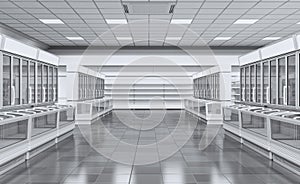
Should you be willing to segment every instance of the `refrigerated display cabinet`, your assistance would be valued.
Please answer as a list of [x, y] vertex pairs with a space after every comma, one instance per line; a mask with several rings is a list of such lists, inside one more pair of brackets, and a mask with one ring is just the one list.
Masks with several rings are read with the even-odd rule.
[[78, 84], [74, 84], [77, 85], [78, 85], [78, 97], [75, 99], [80, 100], [86, 100], [95, 99], [104, 98], [104, 92], [103, 94], [104, 88], [104, 79], [94, 76], [90, 76], [86, 74], [82, 73], [78, 73]]
[[2, 71], [2, 89], [2, 104], [0, 104], [0, 108], [10, 108], [15, 106], [19, 106], [33, 104], [51, 103], [56, 102], [57, 98], [57, 75], [58, 75], [56, 66], [50, 64], [46, 64], [35, 60], [31, 60], [11, 53], [2, 52], [3, 58], [3, 62], [1, 63]]
[[0, 113], [0, 175], [17, 165], [34, 156], [60, 141], [71, 135], [75, 126], [74, 117], [74, 107], [62, 105], [53, 105], [49, 106], [43, 106], [31, 108], [8, 111], [4, 111]]
[[261, 107], [250, 107], [252, 108], [242, 109], [241, 112], [241, 123], [242, 127], [241, 132], [243, 138], [248, 141], [268, 151], [262, 153], [262, 154], [266, 154], [266, 156], [270, 157], [270, 131], [269, 118], [270, 116], [283, 113], [284, 111], [278, 109], [274, 109]]
[[18, 143], [26, 140], [27, 138], [28, 120], [28, 116], [20, 114], [16, 114], [13, 112], [9, 112], [5, 113], [0, 113], [0, 150], [2, 149]]
[[299, 71], [299, 57], [295, 56], [300, 54], [296, 50], [296, 52], [290, 53], [284, 55], [276, 56], [267, 60], [258, 61], [241, 66], [241, 94], [242, 96], [241, 101], [246, 103], [250, 101], [252, 105], [256, 104], [261, 105], [269, 105], [274, 108], [278, 107], [283, 109], [287, 107], [291, 109], [295, 109], [299, 108], [300, 103], [296, 100], [300, 98], [299, 90], [300, 86], [299, 81], [299, 74], [296, 72]]
[[26, 115], [13, 115], [14, 113], [10, 115], [1, 111], [0, 116], [0, 174], [4, 173], [21, 163], [25, 161], [25, 156], [28, 150], [28, 137], [29, 117]]
[[296, 164], [300, 167], [300, 112], [287, 112], [282, 114], [276, 115], [270, 117], [271, 131], [271, 151], [275, 154], [290, 161], [291, 162]]
[[[240, 135], [241, 125], [241, 119], [240, 110], [243, 109], [249, 108], [250, 107], [242, 104], [234, 104], [236, 105], [225, 106], [223, 109], [223, 113], [224, 129], [228, 130], [229, 131], [234, 133], [237, 132], [239, 136]], [[234, 128], [234, 130], [231, 129]]]
[[78, 102], [77, 104], [76, 113], [75, 119], [77, 124], [91, 124], [93, 120], [101, 116], [105, 115], [113, 110], [111, 99], [105, 98], [104, 99], [100, 99], [90, 100], [82, 102]]
[[208, 124], [222, 124], [222, 103], [213, 101], [197, 99], [190, 98], [192, 99], [185, 99], [184, 102], [185, 106], [185, 110], [202, 119]]

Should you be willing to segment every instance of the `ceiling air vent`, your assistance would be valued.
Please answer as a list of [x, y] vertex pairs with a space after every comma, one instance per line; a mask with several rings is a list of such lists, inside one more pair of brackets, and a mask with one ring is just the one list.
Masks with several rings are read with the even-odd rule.
[[128, 6], [125, 4], [123, 4], [124, 12], [128, 14], [129, 12]]
[[172, 14], [174, 12], [175, 4], [174, 4], [170, 6], [169, 13]]
[[166, 2], [123, 2], [123, 4], [124, 12], [133, 15], [165, 15], [170, 14], [174, 12], [175, 5], [174, 3]]

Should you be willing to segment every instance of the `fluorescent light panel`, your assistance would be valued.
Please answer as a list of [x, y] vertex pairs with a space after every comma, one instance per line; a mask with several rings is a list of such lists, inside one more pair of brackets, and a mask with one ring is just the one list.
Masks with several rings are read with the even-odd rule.
[[215, 40], [229, 40], [233, 37], [217, 37], [215, 38], [213, 39]]
[[300, 24], [300, 22], [296, 23], [299, 24]]
[[235, 22], [233, 23], [236, 24], [253, 24], [257, 22], [259, 20], [257, 19], [239, 19]]
[[125, 19], [106, 19], [106, 22], [109, 24], [127, 24], [127, 20]]
[[132, 40], [132, 37], [116, 37], [116, 39], [121, 41]]
[[267, 37], [263, 38], [263, 40], [277, 40], [281, 38], [282, 37]]
[[45, 24], [65, 24], [59, 19], [38, 19]]
[[181, 37], [166, 37], [166, 40], [181, 40], [183, 38]]
[[81, 37], [66, 37], [67, 39], [72, 40], [85, 40]]
[[172, 19], [171, 22], [171, 24], [191, 24], [192, 20], [193, 19]]

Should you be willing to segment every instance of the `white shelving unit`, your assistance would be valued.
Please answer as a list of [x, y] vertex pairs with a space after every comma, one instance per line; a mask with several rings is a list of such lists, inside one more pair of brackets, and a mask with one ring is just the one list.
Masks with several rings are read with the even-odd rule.
[[[183, 109], [182, 99], [192, 96], [192, 89], [190, 84], [185, 81], [191, 82], [190, 78], [185, 78], [183, 79], [179, 77], [177, 81], [173, 84], [171, 84], [167, 81], [157, 77], [148, 77], [141, 80], [131, 85], [127, 83], [126, 78], [129, 77], [125, 77], [114, 81], [110, 81], [106, 83], [106, 96], [112, 98], [114, 104], [114, 108], [119, 109], [176, 109]], [[127, 80], [133, 80], [131, 78]]]

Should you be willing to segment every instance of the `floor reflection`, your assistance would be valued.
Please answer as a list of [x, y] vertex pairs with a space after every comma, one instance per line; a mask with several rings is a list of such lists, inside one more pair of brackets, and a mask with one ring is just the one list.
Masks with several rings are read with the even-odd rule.
[[[154, 163], [143, 165], [124, 164], [115, 162], [97, 152], [86, 140], [78, 128], [74, 132], [74, 136], [69, 138], [32, 159], [27, 163], [19, 166], [4, 175], [1, 176], [0, 183], [11, 184], [34, 183], [38, 184], [49, 183], [63, 183], [70, 184], [78, 183], [82, 184], [86, 183], [135, 184], [157, 184], [161, 183], [170, 184], [198, 183], [203, 184], [248, 184], [252, 183], [259, 184], [294, 184], [300, 182], [300, 177], [290, 172], [282, 167], [255, 153], [243, 147], [239, 143], [224, 135], [222, 128], [218, 133], [210, 144], [203, 150], [199, 150], [199, 145], [207, 127], [204, 123], [185, 113], [184, 114], [184, 120], [188, 122], [195, 121], [197, 124], [191, 136], [183, 146], [176, 152], [172, 156], [164, 157], [175, 144], [183, 142], [180, 136], [185, 134], [182, 129], [178, 133], [179, 137], [172, 137], [172, 142], [164, 146], [152, 148], [154, 150], [146, 149], [138, 149], [137, 145], [149, 145], [164, 139], [172, 134], [178, 125], [176, 121], [182, 111], [169, 110], [161, 123], [150, 130], [136, 129], [130, 128], [121, 122], [115, 114], [111, 114], [102, 118], [102, 125], [98, 127], [106, 128], [117, 140], [112, 140], [100, 129], [93, 129], [94, 134], [100, 133], [93, 139], [98, 143], [97, 146], [107, 153], [115, 154], [115, 157], [133, 158], [132, 163], [135, 163], [135, 159], [147, 160], [152, 151], [156, 153], [159, 161]], [[122, 141], [128, 144], [136, 145], [134, 151], [127, 150], [125, 146], [119, 151], [115, 148]], [[134, 111], [141, 118], [150, 116], [148, 111]], [[132, 122], [137, 127], [142, 127], [143, 122]], [[134, 156], [127, 157], [126, 153], [135, 153]]]

